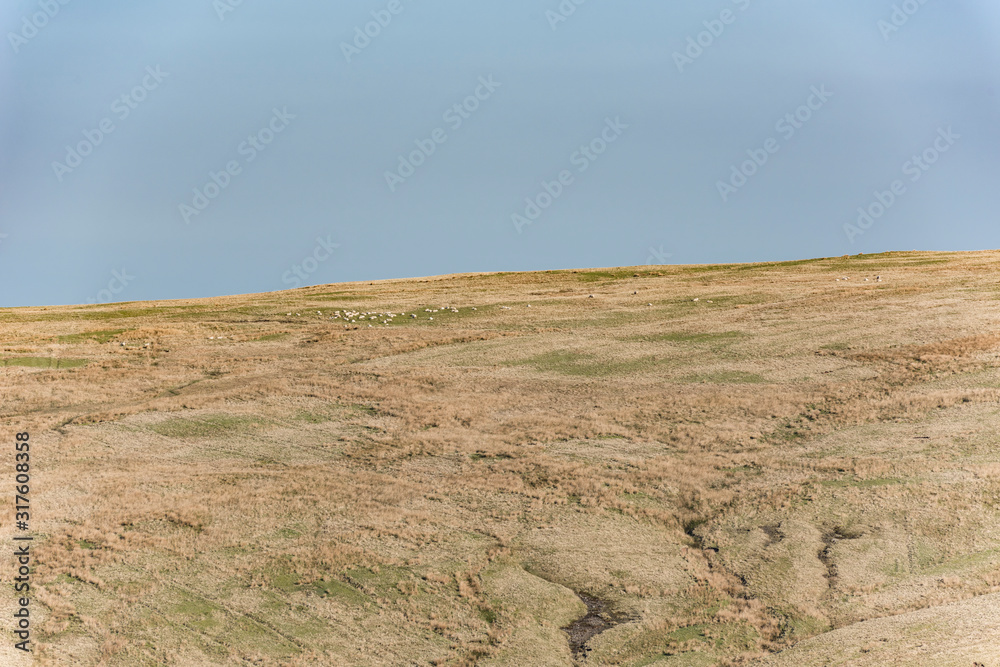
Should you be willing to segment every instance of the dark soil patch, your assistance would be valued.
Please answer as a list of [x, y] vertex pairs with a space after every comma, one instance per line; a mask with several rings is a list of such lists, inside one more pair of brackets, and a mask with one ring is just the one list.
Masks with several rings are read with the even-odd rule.
[[838, 571], [837, 566], [834, 562], [831, 554], [831, 550], [835, 543], [840, 540], [851, 539], [857, 539], [863, 535], [859, 532], [847, 530], [838, 527], [833, 530], [825, 533], [822, 538], [824, 547], [817, 555], [826, 568], [826, 572], [824, 576], [827, 580], [829, 588], [833, 589], [836, 585], [838, 577]]
[[594, 597], [581, 593], [577, 593], [578, 597], [584, 602], [588, 610], [587, 614], [562, 629], [569, 635], [569, 646], [575, 658], [585, 657], [591, 649], [585, 644], [593, 637], [607, 630], [630, 620], [627, 616], [611, 612], [609, 603]]
[[768, 537], [768, 541], [765, 545], [766, 547], [784, 540], [784, 535], [781, 531], [779, 525], [765, 525], [760, 528]]

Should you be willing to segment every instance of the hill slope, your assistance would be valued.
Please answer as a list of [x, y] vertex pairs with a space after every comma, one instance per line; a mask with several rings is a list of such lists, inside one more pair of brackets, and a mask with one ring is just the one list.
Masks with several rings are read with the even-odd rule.
[[[31, 432], [36, 568], [32, 617], [43, 663], [92, 665], [322, 664], [327, 665], [571, 665], [690, 665], [742, 664], [775, 653], [765, 664], [828, 665], [831, 650], [863, 649], [878, 633], [878, 665], [920, 656], [923, 664], [964, 664], [1000, 654], [997, 627], [982, 627], [974, 644], [939, 630], [940, 624], [973, 622], [1000, 588], [1000, 456], [995, 443], [1000, 393], [1000, 252], [894, 253], [773, 264], [669, 267], [458, 276], [324, 286], [271, 294], [159, 303], [0, 310], [2, 419], [6, 433]], [[4, 644], [3, 664], [29, 664]], [[0, 612], [9, 620], [16, 601], [8, 595]]]

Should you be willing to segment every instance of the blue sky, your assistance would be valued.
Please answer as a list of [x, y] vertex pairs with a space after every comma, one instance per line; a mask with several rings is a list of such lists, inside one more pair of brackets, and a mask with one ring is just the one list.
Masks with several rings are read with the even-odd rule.
[[347, 3], [178, 0], [137, 3], [119, 0], [37, 0], [5, 3], [0, 15], [0, 307], [195, 297], [280, 290], [302, 285], [475, 271], [548, 269], [647, 264], [778, 260], [900, 249], [956, 250], [1000, 247], [996, 177], [1000, 171], [1000, 9], [988, 2], [720, 0], [692, 3], [525, 0], [468, 3], [455, 0], [366, 0]]

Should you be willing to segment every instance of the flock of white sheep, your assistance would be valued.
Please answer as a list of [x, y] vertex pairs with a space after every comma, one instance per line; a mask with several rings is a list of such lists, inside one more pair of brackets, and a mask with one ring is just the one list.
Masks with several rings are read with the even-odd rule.
[[[366, 324], [370, 327], [376, 326], [372, 322], [388, 327], [397, 317], [407, 317], [407, 312], [397, 313], [392, 312], [337, 310], [329, 319], [345, 322], [345, 329], [351, 324]], [[430, 321], [434, 320], [433, 313], [443, 312], [460, 313], [459, 308], [452, 306], [442, 306], [435, 309], [425, 308], [423, 312], [428, 314], [426, 318]], [[415, 312], [410, 312], [409, 318], [418, 319], [419, 315]], [[316, 311], [317, 315], [323, 315], [322, 311]], [[474, 311], [478, 309], [473, 307], [469, 309]]]
[[[851, 279], [845, 275], [844, 277], [836, 278], [836, 282], [844, 281], [848, 281]], [[880, 275], [875, 277], [875, 281], [879, 283], [883, 281]], [[863, 282], [868, 282], [870, 279], [866, 277], [863, 280]]]
[[[328, 319], [344, 321], [347, 329], [352, 324], [367, 324], [370, 329], [376, 325], [389, 326], [398, 317], [408, 317], [406, 312], [399, 313], [389, 312], [369, 311], [337, 310]], [[438, 309], [426, 308], [422, 311], [427, 314], [427, 321], [434, 321], [433, 313], [443, 312], [460, 313], [459, 308], [452, 306], [440, 306]], [[410, 312], [409, 318], [418, 319], [419, 315], [415, 312]], [[837, 282], [851, 280], [846, 276], [836, 278]], [[874, 282], [881, 283], [882, 279], [880, 275], [875, 277]], [[511, 310], [511, 306], [498, 306], [502, 310]], [[323, 316], [323, 311], [316, 311], [316, 315]], [[470, 307], [469, 310], [476, 311], [477, 307]], [[866, 282], [870, 280], [866, 277], [862, 280]], [[698, 302], [700, 298], [694, 298], [693, 301]], [[301, 316], [301, 313], [294, 313], [295, 316]], [[531, 308], [531, 304], [527, 304], [526, 308]], [[592, 293], [588, 298], [595, 298]], [[220, 336], [211, 339], [224, 338]], [[653, 306], [651, 302], [646, 306]], [[290, 312], [286, 316], [294, 315]], [[710, 299], [707, 303], [713, 303]]]

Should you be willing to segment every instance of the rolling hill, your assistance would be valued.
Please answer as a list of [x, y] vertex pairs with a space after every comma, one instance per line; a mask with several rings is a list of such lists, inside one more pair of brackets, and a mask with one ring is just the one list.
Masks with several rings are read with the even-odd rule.
[[[27, 431], [31, 438], [32, 624], [37, 664], [70, 665], [686, 665], [994, 665], [1000, 649], [996, 602], [1000, 586], [1000, 278], [1000, 251], [969, 253], [902, 252], [744, 265], [667, 266], [455, 276], [328, 285], [277, 293], [166, 302], [0, 309], [0, 392], [5, 438]], [[3, 664], [31, 664], [8, 640], [0, 648]], [[10, 620], [18, 602], [10, 591], [0, 612]], [[12, 553], [16, 528], [4, 524], [5, 551]], [[14, 484], [13, 453], [2, 471]]]

